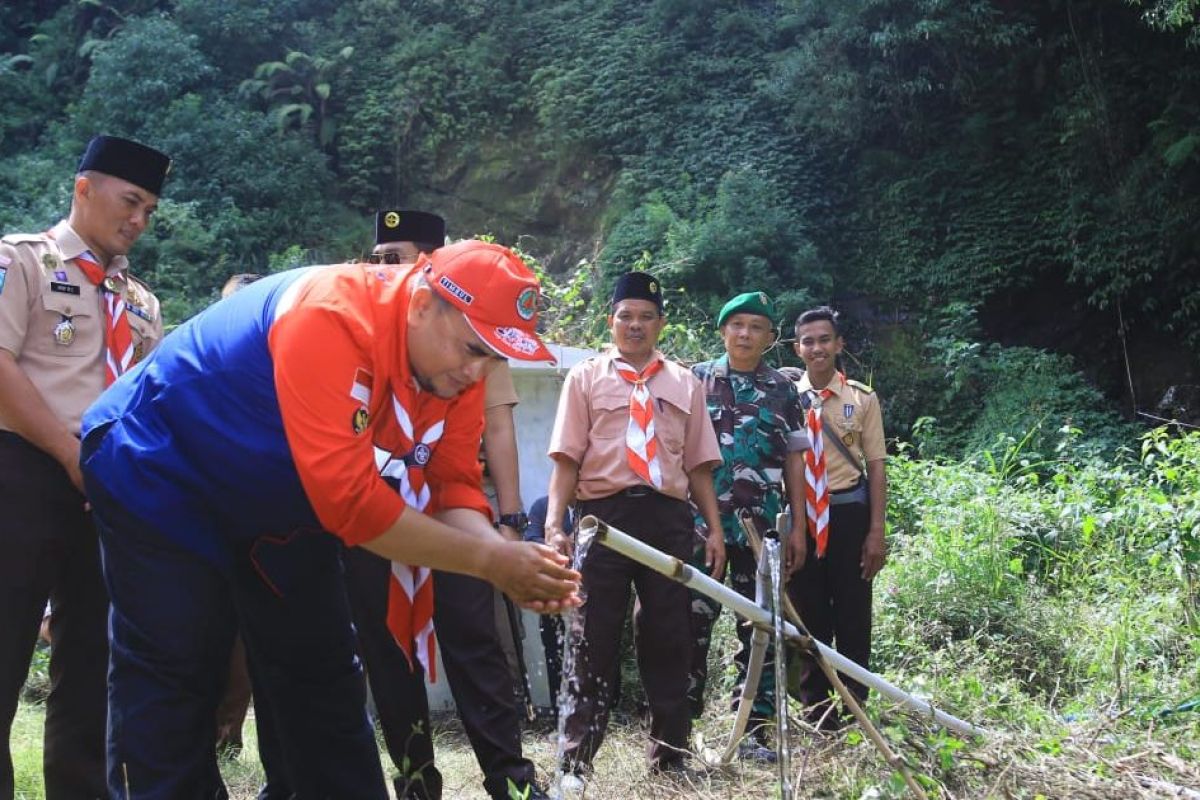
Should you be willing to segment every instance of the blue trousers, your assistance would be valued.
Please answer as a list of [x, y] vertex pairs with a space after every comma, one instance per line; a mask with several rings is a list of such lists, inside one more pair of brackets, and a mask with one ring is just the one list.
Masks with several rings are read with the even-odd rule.
[[228, 571], [167, 539], [151, 522], [134, 517], [88, 476], [88, 488], [100, 537], [105, 578], [112, 603], [110, 614], [111, 647], [109, 673], [108, 782], [111, 796], [131, 799], [226, 798], [215, 758], [215, 711], [221, 695], [234, 631], [239, 625], [258, 681], [255, 690], [265, 694], [280, 741], [284, 766], [296, 800], [384, 800], [388, 797], [374, 736], [365, 709], [365, 687], [344, 587], [338, 541], [325, 531], [308, 529], [261, 537], [236, 556]]

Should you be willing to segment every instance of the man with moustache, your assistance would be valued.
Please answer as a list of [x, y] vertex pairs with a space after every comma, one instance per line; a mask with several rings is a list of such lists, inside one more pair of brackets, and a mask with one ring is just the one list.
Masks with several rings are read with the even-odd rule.
[[[495, 623], [496, 592], [489, 583], [467, 575], [435, 569], [432, 574], [432, 624], [460, 719], [485, 777], [484, 786], [492, 798], [509, 798], [511, 789], [528, 800], [546, 797], [535, 781], [535, 766], [522, 753], [520, 723], [512, 682]], [[398, 799], [441, 800], [442, 776], [436, 767], [425, 682], [432, 665], [421, 662], [410, 638], [420, 630], [410, 631], [403, 648], [385, 622], [388, 615], [388, 585], [393, 565], [363, 548], [349, 548], [345, 555], [348, 594], [385, 744], [398, 774], [393, 783]], [[519, 402], [507, 361], [498, 363], [485, 377], [483, 443], [499, 505], [500, 532], [511, 540], [520, 540], [521, 511], [513, 407]], [[375, 245], [368, 262], [408, 266], [445, 245], [446, 221], [437, 214], [417, 210], [385, 209], [376, 213]]]
[[[724, 567], [724, 535], [712, 482], [712, 469], [721, 459], [700, 383], [685, 367], [666, 359], [655, 347], [665, 324], [662, 291], [656, 277], [634, 271], [618, 278], [613, 294], [609, 321], [612, 348], [571, 368], [562, 390], [548, 453], [554, 460], [546, 514], [547, 542], [568, 553], [572, 546], [561, 527], [565, 509], [574, 503], [577, 518], [591, 514], [682, 560], [692, 554], [693, 520], [687, 500], [692, 498], [709, 528], [705, 564], [717, 576]], [[640, 603], [634, 619], [638, 664], [650, 710], [650, 766], [655, 773], [682, 770], [691, 723], [686, 696], [691, 646], [688, 589], [606, 548], [594, 548], [581, 568], [586, 604], [576, 618], [582, 637], [573, 637], [575, 673], [567, 682], [568, 712], [560, 764], [565, 792], [582, 785], [604, 736], [610, 710], [605, 703], [616, 675], [618, 650], [632, 583]]]
[[[691, 369], [705, 387], [708, 412], [720, 445], [723, 461], [712, 474], [725, 535], [725, 553], [732, 587], [746, 598], [755, 598], [757, 562], [739, 520], [739, 514], [749, 512], [760, 535], [776, 526], [776, 517], [788, 502], [800, 509], [804, 500], [803, 452], [807, 444], [797, 391], [789, 379], [763, 362], [763, 353], [775, 342], [775, 306], [764, 292], [746, 292], [727, 301], [716, 319], [726, 351], [720, 358], [697, 364]], [[707, 658], [712, 628], [722, 608], [718, 602], [692, 591], [692, 621], [695, 640], [688, 695], [693, 716], [701, 716], [707, 673]], [[773, 762], [775, 753], [766, 747], [767, 725], [775, 714], [773, 653], [769, 651], [753, 706], [748, 737], [740, 749], [743, 757]], [[738, 681], [745, 681], [753, 629], [739, 624], [736, 631], [742, 647], [735, 657]], [[803, 536], [803, 518], [796, 518], [790, 531], [780, 531], [780, 536]], [[703, 557], [703, 541], [698, 535], [696, 559]], [[705, 533], [702, 519], [697, 519], [698, 533]]]
[[130, 140], [101, 135], [91, 139], [76, 171], [69, 216], [44, 233], [7, 235], [0, 242], [0, 509], [0, 718], [4, 731], [4, 750], [0, 758], [0, 798], [12, 798], [15, 789], [8, 737], [46, 604], [50, 599], [51, 691], [47, 700], [43, 757], [46, 797], [52, 800], [105, 796], [104, 763], [108, 599], [102, 579], [96, 533], [84, 499], [79, 463], [80, 418], [90, 402], [163, 339], [159, 302], [145, 285], [130, 275], [127, 253], [149, 225], [171, 163], [164, 153]]

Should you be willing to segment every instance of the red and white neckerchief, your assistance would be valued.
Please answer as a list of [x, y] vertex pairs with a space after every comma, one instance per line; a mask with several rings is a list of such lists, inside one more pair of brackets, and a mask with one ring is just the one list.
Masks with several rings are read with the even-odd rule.
[[653, 399], [647, 386], [648, 381], [664, 367], [665, 363], [661, 358], [657, 358], [639, 372], [623, 360], [614, 359], [613, 363], [619, 375], [634, 385], [630, 397], [630, 415], [626, 433], [627, 460], [633, 471], [643, 480], [657, 489], [661, 489], [663, 483], [660, 462], [657, 452], [657, 441], [655, 435]]
[[106, 283], [106, 273], [90, 251], [85, 251], [74, 259], [93, 285], [100, 287], [104, 300], [106, 321], [105, 328], [106, 360], [105, 387], [111, 385], [115, 380], [132, 366], [134, 349], [132, 339], [132, 332], [125, 311], [125, 299], [124, 292], [115, 290]]
[[[104, 298], [105, 312], [105, 340], [106, 362], [105, 387], [109, 386], [134, 364], [134, 349], [131, 329], [125, 313], [125, 292], [113, 289], [107, 283], [107, 274], [91, 251], [87, 250], [73, 259], [93, 285], [99, 287]], [[52, 230], [46, 233], [51, 239], [55, 238]], [[125, 277], [118, 272], [118, 277]]]
[[823, 401], [834, 394], [830, 388], [809, 391], [815, 396], [807, 411], [806, 420], [811, 446], [805, 453], [806, 508], [809, 530], [816, 543], [816, 557], [823, 558], [827, 550], [829, 531], [829, 490], [826, 472], [826, 458], [823, 443], [822, 411]]
[[[428, 567], [410, 565], [393, 561], [389, 583], [387, 625], [409, 662], [413, 667], [413, 646], [430, 682], [436, 682], [436, 639], [433, 620], [434, 596], [432, 573]], [[435, 421], [419, 434], [415, 432], [412, 420], [400, 400], [393, 395], [393, 408], [397, 423], [408, 446], [404, 456], [396, 459], [390, 451], [375, 447], [376, 460], [383, 477], [395, 479], [399, 485], [399, 492], [407, 505], [421, 512], [428, 506], [431, 494], [425, 480], [424, 469], [445, 429], [444, 419]]]

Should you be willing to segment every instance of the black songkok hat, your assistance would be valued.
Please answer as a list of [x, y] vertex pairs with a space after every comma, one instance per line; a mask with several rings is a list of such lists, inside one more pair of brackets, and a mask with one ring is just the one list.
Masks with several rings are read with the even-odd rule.
[[104, 135], [97, 135], [91, 139], [79, 163], [78, 172], [95, 171], [125, 180], [156, 196], [160, 195], [166, 177], [170, 170], [172, 162], [167, 155], [155, 149], [128, 139]]
[[431, 213], [413, 210], [387, 209], [376, 212], [376, 245], [394, 242], [409, 242], [434, 244], [441, 246], [446, 240], [446, 222], [441, 216]]
[[614, 288], [612, 299], [612, 306], [625, 299], [639, 299], [648, 300], [656, 304], [659, 311], [663, 311], [663, 299], [661, 286], [657, 278], [643, 272], [630, 272], [619, 277]]

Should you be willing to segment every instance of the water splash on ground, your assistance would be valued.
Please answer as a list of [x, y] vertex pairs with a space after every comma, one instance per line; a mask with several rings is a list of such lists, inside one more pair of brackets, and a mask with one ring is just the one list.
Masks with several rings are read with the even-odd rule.
[[[576, 796], [579, 791], [576, 787], [564, 785], [562, 769], [567, 742], [566, 725], [569, 716], [575, 711], [576, 705], [575, 697], [579, 689], [576, 660], [578, 651], [583, 639], [583, 609], [588, 599], [582, 585], [580, 589], [581, 606], [564, 611], [560, 645], [562, 650], [561, 682], [557, 700], [558, 712], [558, 724], [556, 742], [556, 775], [553, 788], [553, 797], [560, 798]], [[596, 528], [579, 528], [576, 532], [572, 562], [572, 568], [581, 573], [587, 557], [595, 538]]]

